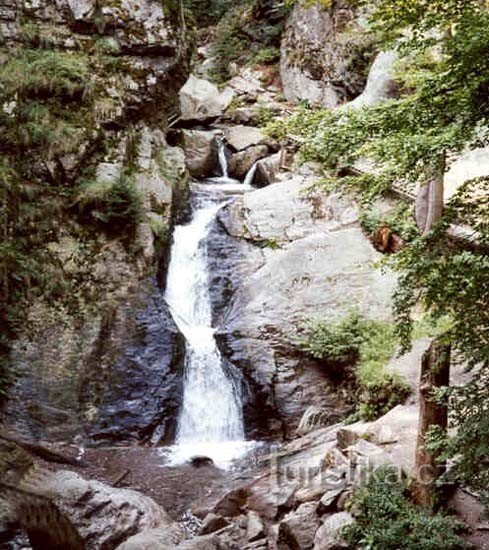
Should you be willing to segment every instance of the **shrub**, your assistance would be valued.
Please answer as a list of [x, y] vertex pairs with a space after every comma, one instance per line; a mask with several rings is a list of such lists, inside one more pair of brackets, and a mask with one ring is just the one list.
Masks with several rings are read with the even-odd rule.
[[374, 420], [384, 415], [397, 405], [403, 403], [409, 395], [411, 390], [408, 384], [399, 375], [387, 373], [383, 373], [381, 376], [374, 380], [362, 383], [359, 390], [357, 416], [366, 421]]
[[262, 64], [267, 65], [275, 63], [279, 60], [280, 56], [280, 52], [279, 48], [275, 47], [269, 47], [265, 48], [262, 48], [252, 55], [248, 62], [249, 65], [258, 65]]
[[439, 514], [431, 515], [426, 510], [411, 503], [408, 498], [407, 482], [399, 480], [388, 467], [382, 467], [371, 473], [365, 483], [353, 495], [350, 506], [355, 518], [355, 522], [343, 528], [342, 534], [351, 548], [393, 550], [453, 550], [466, 548], [465, 542], [458, 534], [461, 526], [452, 518]]
[[126, 175], [123, 175], [114, 181], [107, 181], [91, 180], [83, 183], [77, 198], [77, 204], [82, 214], [89, 214], [92, 219], [113, 230], [117, 230], [121, 228], [132, 228], [141, 220], [142, 212], [141, 198], [131, 178]]
[[344, 375], [345, 367], [355, 365], [354, 374], [357, 387], [356, 398], [357, 408], [351, 420], [359, 418], [366, 420], [373, 420], [385, 414], [391, 409], [405, 400], [411, 391], [408, 384], [398, 375], [385, 371], [385, 366], [394, 355], [397, 347], [397, 341], [392, 324], [380, 321], [361, 319], [357, 313], [352, 313], [335, 322], [327, 323], [316, 321], [309, 325], [307, 337], [300, 342], [301, 349], [312, 357], [321, 361], [334, 373], [341, 368]]
[[325, 323], [318, 320], [309, 325], [309, 332], [306, 338], [302, 343], [302, 349], [314, 358], [327, 361], [329, 363], [337, 363], [341, 365], [351, 364], [358, 359], [360, 347], [362, 340], [360, 332], [360, 320], [357, 314], [351, 313], [350, 315], [334, 323]]

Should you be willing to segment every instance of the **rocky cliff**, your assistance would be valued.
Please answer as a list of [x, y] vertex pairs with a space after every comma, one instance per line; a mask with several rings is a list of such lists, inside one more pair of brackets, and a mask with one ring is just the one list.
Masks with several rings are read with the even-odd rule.
[[288, 19], [282, 38], [281, 47], [280, 74], [285, 98], [291, 102], [307, 101], [312, 104], [333, 108], [344, 102], [357, 96], [363, 89], [374, 49], [374, 45], [365, 28], [364, 14], [347, 2], [341, 0], [332, 2], [328, 8], [323, 2], [297, 2]]
[[185, 23], [178, 2], [142, 1], [40, 0], [19, 2], [6, 0], [0, 3], [0, 26], [2, 33], [2, 121], [8, 129], [1, 142], [13, 172], [11, 188], [19, 195], [23, 209], [15, 220], [2, 220], [11, 230], [12, 242], [24, 244], [33, 263], [32, 273], [19, 272], [18, 281], [11, 284], [9, 299], [18, 319], [15, 328], [17, 335], [9, 366], [16, 376], [6, 413], [9, 420], [31, 438], [67, 438], [80, 433], [95, 437], [151, 438], [155, 430], [162, 437], [172, 432], [169, 424], [176, 413], [183, 344], [160, 297], [159, 288], [168, 233], [178, 202], [185, 194], [187, 174], [181, 150], [167, 145], [165, 137], [168, 120], [178, 109], [178, 92], [187, 77], [190, 50], [185, 33]]

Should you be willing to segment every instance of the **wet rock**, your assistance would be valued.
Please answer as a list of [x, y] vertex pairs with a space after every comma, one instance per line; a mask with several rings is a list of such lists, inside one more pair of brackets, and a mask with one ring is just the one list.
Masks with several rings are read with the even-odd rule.
[[348, 512], [340, 512], [326, 518], [320, 528], [317, 530], [314, 541], [314, 550], [337, 550], [341, 548], [348, 548], [348, 545], [341, 539], [340, 530], [347, 525], [353, 523], [353, 518]]
[[221, 116], [232, 100], [234, 94], [230, 88], [221, 93], [214, 84], [204, 79], [197, 78], [193, 75], [191, 75], [180, 91], [180, 102], [181, 116], [182, 120], [187, 121], [191, 120], [196, 121], [204, 121]]
[[243, 126], [230, 126], [225, 131], [225, 137], [228, 144], [234, 151], [242, 151], [253, 145], [258, 145], [265, 140], [265, 136], [258, 128]]
[[[90, 63], [91, 108], [76, 110], [77, 130], [70, 138], [69, 150], [63, 143], [49, 149], [46, 165], [52, 177], [64, 185], [86, 175], [87, 166], [96, 167], [97, 178], [102, 181], [115, 181], [130, 163], [141, 160], [136, 185], [144, 192], [143, 219], [133, 231], [121, 232], [107, 224], [94, 227], [94, 217], [86, 216], [73, 205], [60, 204], [59, 213], [53, 217], [49, 233], [53, 240], [44, 245], [63, 267], [74, 287], [54, 306], [43, 297], [33, 298], [27, 311], [29, 330], [18, 336], [11, 361], [18, 375], [8, 406], [7, 418], [27, 438], [70, 439], [102, 420], [99, 413], [115, 426], [102, 426], [116, 437], [149, 437], [165, 415], [164, 408], [155, 414], [156, 407], [162, 405], [162, 393], [177, 395], [174, 382], [168, 374], [176, 364], [171, 352], [179, 350], [178, 337], [164, 322], [159, 322], [159, 329], [167, 332], [151, 350], [158, 346], [164, 357], [129, 357], [134, 350], [134, 341], [146, 337], [141, 325], [155, 320], [133, 320], [132, 316], [143, 315], [153, 288], [152, 278], [158, 267], [152, 232], [148, 223], [153, 207], [168, 223], [175, 194], [170, 197], [170, 184], [155, 167], [157, 153], [148, 144], [148, 135], [162, 134], [168, 118], [178, 103], [178, 90], [187, 78], [190, 50], [184, 42], [178, 18], [172, 18], [162, 4], [151, 0], [107, 2], [95, 9], [92, 0], [31, 1], [9, 2], [8, 14], [0, 6], [0, 27], [7, 49], [20, 45], [24, 22], [28, 20], [39, 34], [40, 42], [48, 41], [53, 57], [77, 50], [81, 64]], [[145, 415], [136, 412], [155, 390], [157, 405]], [[115, 70], [108, 69], [109, 63], [96, 62], [104, 48], [103, 58], [122, 64]], [[44, 162], [34, 156], [28, 160], [34, 174]], [[117, 401], [109, 405], [105, 398], [110, 392]], [[147, 373], [142, 373], [145, 360], [151, 363]], [[156, 362], [163, 369], [156, 374]], [[58, 98], [64, 105], [67, 98]]]
[[279, 525], [277, 543], [278, 550], [307, 550], [313, 547], [315, 534], [320, 524], [320, 520], [316, 513], [317, 509], [317, 502], [300, 505], [297, 509], [286, 515]]
[[229, 161], [229, 175], [239, 180], [243, 180], [248, 172], [257, 161], [268, 154], [268, 147], [265, 145], [257, 145], [249, 147], [244, 150], [232, 155]]
[[213, 461], [210, 457], [204, 456], [195, 456], [190, 459], [190, 463], [195, 467], [199, 468], [200, 467], [209, 465], [213, 465]]
[[99, 390], [94, 387], [95, 378], [89, 377], [83, 389], [83, 400], [88, 409], [94, 396], [98, 394], [99, 403], [96, 411], [87, 428], [90, 435], [99, 440], [152, 439], [154, 443], [171, 440], [173, 436], [183, 390], [181, 377], [183, 368], [184, 340], [178, 331], [158, 290], [152, 295], [147, 299], [146, 307], [140, 306], [139, 311], [135, 309], [124, 310], [124, 316], [113, 321], [113, 326], [107, 327], [107, 335], [111, 334], [113, 339], [103, 340], [99, 352], [103, 352], [110, 356], [109, 350], [102, 350], [106, 346], [114, 345], [114, 338], [119, 334], [124, 337], [124, 344], [117, 352], [117, 356], [106, 375], [104, 387]]
[[229, 522], [223, 517], [216, 514], [210, 513], [204, 518], [203, 523], [201, 530], [202, 535], [210, 534], [220, 530], [228, 526]]
[[216, 132], [211, 131], [193, 130], [183, 130], [181, 145], [184, 151], [186, 165], [191, 175], [195, 177], [204, 177], [213, 174], [217, 168], [218, 161], [216, 143]]

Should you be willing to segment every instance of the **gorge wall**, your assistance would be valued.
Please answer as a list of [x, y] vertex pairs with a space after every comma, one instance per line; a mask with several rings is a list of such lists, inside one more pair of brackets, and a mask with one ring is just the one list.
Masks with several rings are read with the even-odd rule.
[[[183, 344], [161, 298], [160, 285], [171, 222], [186, 192], [187, 173], [181, 150], [166, 144], [165, 134], [169, 118], [178, 108], [178, 92], [188, 76], [190, 53], [183, 16], [177, 3], [153, 0], [105, 2], [66, 0], [9, 1], [0, 4], [0, 25], [2, 33], [2, 75], [12, 91], [13, 102], [2, 112], [2, 122], [29, 132], [31, 120], [24, 121], [25, 109], [41, 108], [44, 118], [31, 121], [49, 130], [61, 129], [62, 137], [38, 144], [31, 134], [29, 159], [15, 165], [14, 144], [2, 138], [2, 150], [12, 151], [11, 160], [18, 178], [35, 197], [26, 200], [29, 218], [10, 222], [19, 238], [25, 236], [31, 253], [45, 259], [42, 266], [55, 290], [50, 293], [33, 277], [22, 276], [16, 305], [22, 314], [10, 362], [16, 378], [5, 415], [27, 438], [65, 439], [82, 432], [88, 436], [148, 439], [158, 427], [158, 437], [171, 437], [171, 423], [177, 412]], [[110, 199], [116, 208], [129, 208], [133, 197], [138, 212], [130, 226], [113, 217], [107, 222], [105, 207]]]

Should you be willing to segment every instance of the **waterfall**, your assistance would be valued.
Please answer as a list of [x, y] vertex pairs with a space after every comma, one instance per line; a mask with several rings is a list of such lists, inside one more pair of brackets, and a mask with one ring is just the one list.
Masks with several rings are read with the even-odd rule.
[[258, 161], [256, 161], [248, 171], [243, 182], [243, 185], [247, 186], [251, 186], [253, 182], [254, 178], [258, 165]]
[[226, 194], [221, 191], [225, 184], [215, 185], [207, 183], [194, 185], [192, 195], [194, 210], [192, 218], [188, 224], [175, 226], [165, 296], [176, 324], [186, 340], [183, 401], [177, 428], [176, 443], [172, 458], [174, 463], [181, 463], [196, 455], [210, 456], [217, 465], [223, 465], [232, 459], [242, 455], [245, 449], [241, 396], [239, 385], [223, 370], [223, 362], [214, 335], [208, 273], [206, 240], [218, 211], [227, 202]]
[[224, 178], [228, 178], [228, 168], [226, 154], [225, 146], [224, 142], [222, 138], [218, 138], [218, 158], [222, 176]]

